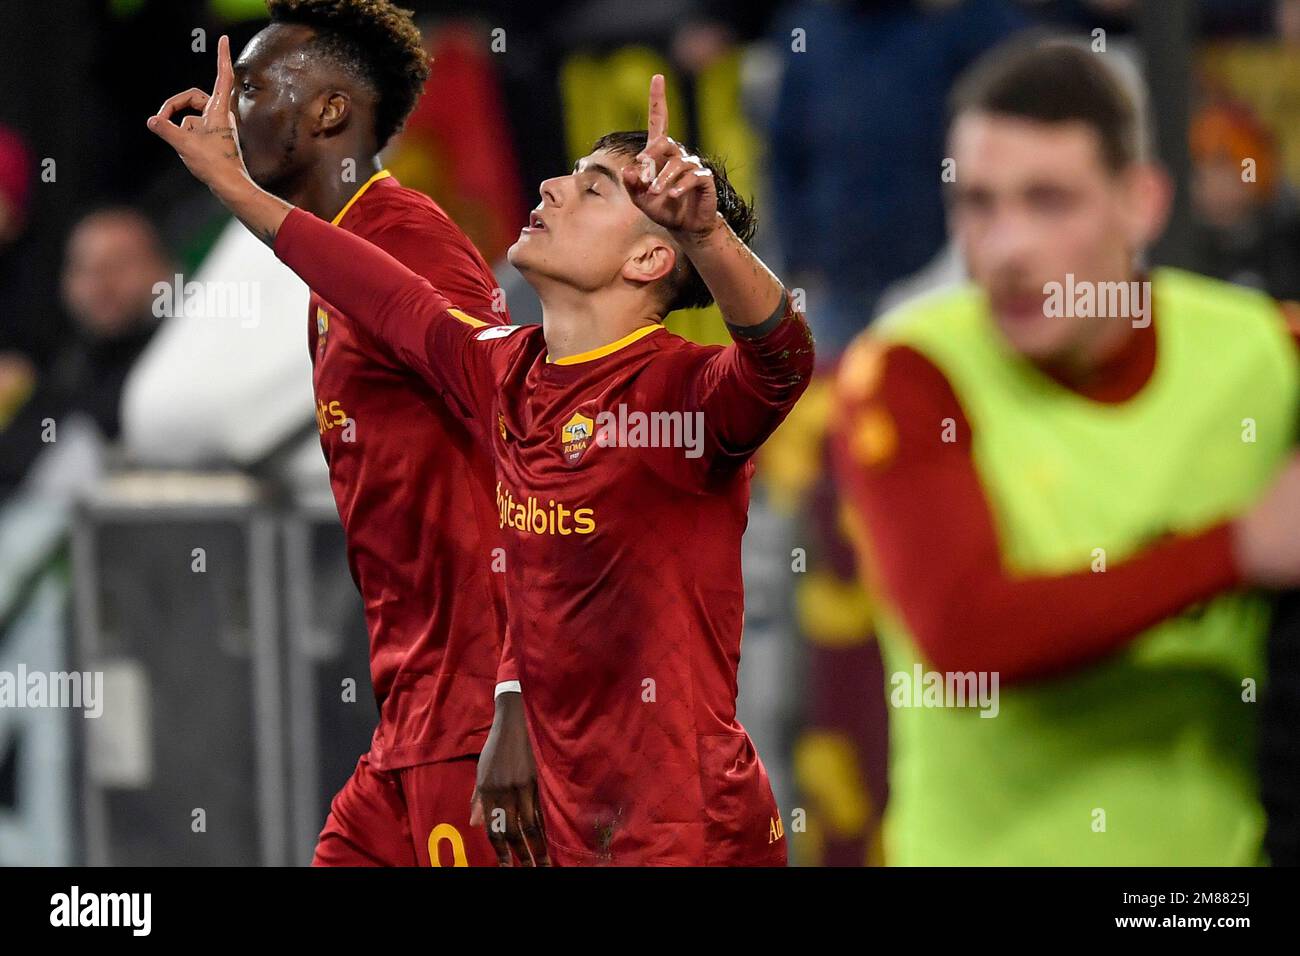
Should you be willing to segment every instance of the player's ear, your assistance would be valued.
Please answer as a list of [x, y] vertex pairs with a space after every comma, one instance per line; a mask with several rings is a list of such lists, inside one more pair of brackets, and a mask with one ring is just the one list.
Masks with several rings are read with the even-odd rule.
[[342, 128], [346, 123], [350, 115], [352, 107], [350, 96], [344, 91], [334, 90], [323, 95], [317, 114], [317, 131], [323, 133], [330, 133]]
[[1163, 233], [1167, 225], [1173, 204], [1174, 188], [1172, 178], [1164, 168], [1154, 163], [1135, 163], [1123, 174], [1126, 193], [1125, 208], [1127, 212], [1129, 237], [1131, 243], [1138, 249], [1156, 241]]
[[645, 283], [654, 282], [668, 275], [672, 270], [676, 262], [677, 250], [668, 238], [651, 233], [647, 233], [638, 239], [634, 245], [631, 254], [625, 261], [622, 271], [623, 278], [637, 282]]

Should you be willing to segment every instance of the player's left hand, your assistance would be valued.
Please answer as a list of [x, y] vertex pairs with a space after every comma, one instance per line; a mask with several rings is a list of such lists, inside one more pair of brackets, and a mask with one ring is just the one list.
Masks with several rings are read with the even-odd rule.
[[[221, 36], [218, 45], [218, 72], [211, 95], [195, 89], [170, 97], [147, 123], [148, 128], [172, 146], [193, 175], [218, 193], [220, 184], [248, 179], [240, 151], [232, 102], [234, 75], [230, 56], [228, 36]], [[185, 109], [201, 110], [201, 116], [185, 116], [179, 124], [172, 122], [172, 116]]]
[[716, 187], [712, 172], [704, 166], [699, 157], [690, 153], [665, 133], [668, 116], [664, 76], [656, 74], [651, 78], [646, 148], [622, 172], [624, 182], [634, 203], [648, 218], [676, 235], [689, 239], [700, 239], [711, 233], [722, 221], [718, 215]]
[[536, 766], [531, 750], [520, 692], [504, 692], [496, 697], [493, 723], [478, 762], [476, 786], [471, 801], [471, 825], [484, 826], [501, 866], [512, 866], [511, 852], [522, 866], [550, 866], [536, 778]]

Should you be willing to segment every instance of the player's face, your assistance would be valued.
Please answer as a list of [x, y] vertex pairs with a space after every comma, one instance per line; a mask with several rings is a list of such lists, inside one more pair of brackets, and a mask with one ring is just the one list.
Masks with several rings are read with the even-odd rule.
[[1101, 324], [1125, 319], [1090, 317], [1086, 308], [1049, 309], [1048, 283], [1089, 283], [1129, 281], [1136, 253], [1160, 228], [1154, 197], [1143, 195], [1143, 188], [1156, 186], [1137, 169], [1116, 173], [1105, 164], [1096, 132], [1081, 123], [1044, 124], [1018, 118], [975, 113], [958, 117], [951, 134], [950, 154], [955, 162], [955, 180], [949, 198], [950, 228], [974, 281], [985, 290], [1000, 329], [1015, 350], [1040, 362], [1068, 361], [1103, 331]]
[[253, 37], [235, 64], [235, 111], [241, 147], [250, 176], [258, 185], [270, 190], [310, 164], [310, 137], [306, 130], [310, 121], [313, 100], [320, 92], [321, 77], [304, 50], [314, 33], [309, 27], [289, 24], [272, 24]]
[[625, 266], [647, 239], [650, 222], [635, 206], [621, 180], [621, 169], [632, 161], [630, 157], [603, 149], [578, 160], [571, 174], [546, 180], [539, 187], [541, 200], [508, 253], [509, 261], [532, 281], [542, 277], [585, 291], [593, 291], [619, 281]]

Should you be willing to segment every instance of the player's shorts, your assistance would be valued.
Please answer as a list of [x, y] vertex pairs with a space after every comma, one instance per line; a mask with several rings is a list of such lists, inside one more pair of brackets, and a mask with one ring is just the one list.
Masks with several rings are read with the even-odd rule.
[[477, 762], [476, 757], [430, 763], [389, 771], [376, 771], [363, 754], [352, 776], [333, 800], [312, 861], [312, 866], [496, 866], [497, 860], [484, 828], [469, 825], [470, 804], [476, 780]]

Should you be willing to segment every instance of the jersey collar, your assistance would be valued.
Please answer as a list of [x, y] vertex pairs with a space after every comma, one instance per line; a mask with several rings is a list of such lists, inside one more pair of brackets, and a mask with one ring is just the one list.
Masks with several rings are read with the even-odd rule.
[[332, 225], [338, 226], [351, 208], [369, 188], [374, 183], [382, 179], [389, 178], [392, 174], [388, 169], [382, 169], [367, 180], [351, 197], [331, 222]]
[[663, 329], [662, 325], [656, 324], [642, 327], [615, 341], [599, 347], [579, 353], [554, 360], [547, 356], [546, 362], [553, 365], [564, 366], [580, 364], [606, 356], [622, 349], [652, 333]]

